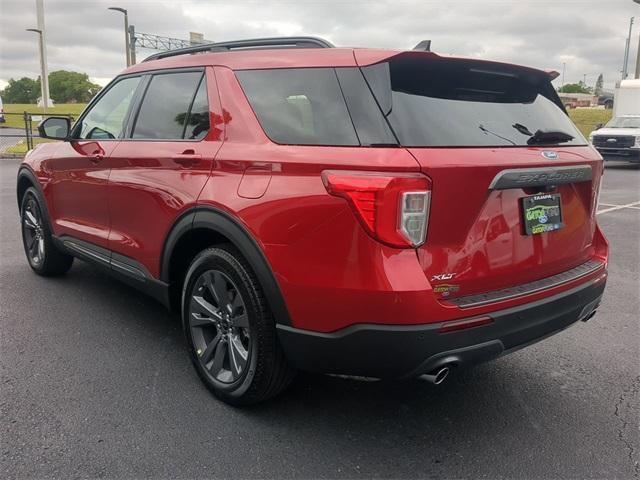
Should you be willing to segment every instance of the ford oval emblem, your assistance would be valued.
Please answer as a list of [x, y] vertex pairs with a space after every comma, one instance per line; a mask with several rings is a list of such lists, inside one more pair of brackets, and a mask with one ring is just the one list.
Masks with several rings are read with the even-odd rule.
[[558, 158], [559, 154], [555, 151], [548, 151], [546, 150], [541, 152], [542, 156], [543, 156], [548, 159], [554, 160]]

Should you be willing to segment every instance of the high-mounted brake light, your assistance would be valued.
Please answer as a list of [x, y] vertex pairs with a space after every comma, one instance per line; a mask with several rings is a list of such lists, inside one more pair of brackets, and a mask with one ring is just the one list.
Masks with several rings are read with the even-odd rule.
[[419, 174], [395, 174], [371, 172], [325, 171], [322, 175], [323, 181], [328, 192], [333, 195], [345, 198], [355, 212], [357, 217], [367, 232], [380, 241], [391, 246], [405, 248], [418, 246], [424, 243], [426, 236], [430, 202], [430, 181], [426, 176]]

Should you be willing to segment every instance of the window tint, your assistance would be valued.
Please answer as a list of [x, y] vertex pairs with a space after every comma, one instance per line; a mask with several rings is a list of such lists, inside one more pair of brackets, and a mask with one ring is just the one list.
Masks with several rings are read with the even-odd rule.
[[152, 77], [145, 94], [134, 126], [132, 137], [140, 139], [182, 139], [189, 109], [203, 72], [176, 72], [178, 73], [157, 74]]
[[330, 68], [309, 68], [301, 69], [249, 70], [236, 72], [241, 85], [265, 132], [274, 142], [284, 144], [319, 145], [342, 145], [347, 146], [360, 145], [352, 123], [334, 70]]
[[470, 60], [421, 59], [410, 56], [399, 56], [390, 61], [362, 69], [401, 144], [407, 146], [516, 146], [552, 144], [574, 145], [587, 143], [584, 138], [565, 113], [548, 77], [540, 72]]
[[203, 77], [193, 102], [189, 115], [186, 127], [184, 138], [189, 139], [194, 139], [198, 140], [204, 138], [209, 130], [210, 125], [206, 83], [204, 77]]
[[397, 142], [378, 106], [364, 79], [362, 72], [357, 68], [337, 68], [336, 72], [353, 122], [355, 126], [361, 145], [370, 146], [383, 145], [396, 146]]
[[114, 84], [97, 102], [83, 119], [81, 125], [78, 138], [87, 139], [115, 139], [121, 136], [126, 116], [135, 91], [140, 81], [140, 77], [132, 77], [123, 79]]

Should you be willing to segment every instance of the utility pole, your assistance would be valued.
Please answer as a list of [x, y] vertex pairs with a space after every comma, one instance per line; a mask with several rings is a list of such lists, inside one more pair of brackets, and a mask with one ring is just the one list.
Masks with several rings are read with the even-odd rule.
[[629, 24], [629, 32], [628, 36], [626, 40], [625, 49], [624, 59], [622, 73], [622, 80], [626, 79], [628, 75], [628, 59], [630, 47], [630, 43], [632, 28], [634, 21], [634, 17], [631, 17]]
[[124, 17], [124, 22], [125, 44], [125, 49], [126, 63], [127, 67], [132, 65], [130, 53], [129, 36], [129, 32], [128, 13], [126, 9], [118, 7], [108, 7], [108, 11], [109, 10], [117, 11], [123, 13]]
[[561, 83], [562, 81], [561, 90], [563, 86], [564, 88], [565, 82], [565, 78], [566, 62], [563, 62], [562, 78]]
[[43, 0], [36, 0], [37, 29], [29, 29], [29, 31], [33, 31], [39, 33], [40, 41], [40, 52], [41, 74], [41, 86], [43, 107], [45, 114], [49, 105], [49, 92], [48, 71], [46, 45], [46, 34], [44, 16], [44, 9]]
[[131, 65], [136, 65], [136, 39], [135, 26], [130, 24], [128, 31], [129, 35], [129, 48], [130, 46], [129, 55]]
[[[635, 69], [635, 78], [640, 78], [640, 35], [639, 37], [636, 62]], [[633, 0], [635, 3], [640, 4], [640, 0]]]

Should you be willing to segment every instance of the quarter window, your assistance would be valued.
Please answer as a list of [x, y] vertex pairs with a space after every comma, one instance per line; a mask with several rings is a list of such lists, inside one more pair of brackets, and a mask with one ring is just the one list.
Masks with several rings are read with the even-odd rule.
[[[185, 127], [189, 124], [187, 138], [202, 138], [208, 129], [208, 121], [206, 127], [201, 120], [203, 113], [208, 118], [208, 105], [206, 101], [206, 87], [202, 72], [175, 72], [177, 73], [158, 74], [153, 76], [145, 93], [133, 130], [132, 137], [138, 139], [159, 139], [168, 140], [185, 138]], [[190, 108], [193, 103], [197, 105], [193, 115], [189, 117]], [[196, 95], [196, 91], [202, 83], [203, 92], [200, 96]]]
[[338, 145], [347, 146], [360, 145], [334, 70], [330, 68], [307, 68], [303, 69], [249, 70], [236, 72], [241, 85], [265, 132], [274, 142], [282, 144], [317, 145]]
[[82, 119], [78, 138], [85, 139], [115, 139], [122, 136], [125, 120], [135, 91], [140, 81], [140, 77], [131, 77], [120, 80], [108, 89], [105, 93]]

